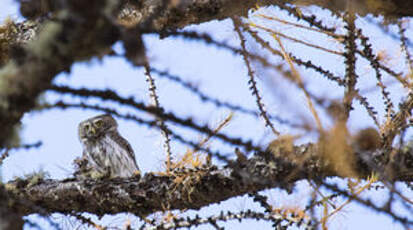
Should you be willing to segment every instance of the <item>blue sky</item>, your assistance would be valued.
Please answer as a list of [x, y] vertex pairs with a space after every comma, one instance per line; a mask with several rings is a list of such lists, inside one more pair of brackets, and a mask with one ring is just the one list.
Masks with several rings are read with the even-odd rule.
[[[152, 67], [167, 70], [198, 86], [202, 90], [221, 99], [252, 109], [256, 109], [255, 101], [248, 89], [246, 68], [241, 57], [215, 47], [205, 45], [201, 42], [187, 41], [176, 38], [166, 38], [161, 40], [156, 36], [150, 35], [144, 37]], [[48, 110], [50, 111], [27, 113], [23, 119], [23, 142], [30, 143], [42, 140], [42, 148], [15, 152], [3, 164], [1, 173], [3, 181], [8, 181], [14, 177], [41, 170], [47, 171], [51, 178], [60, 179], [70, 176], [73, 171], [72, 160], [81, 155], [81, 146], [77, 137], [77, 126], [79, 122], [97, 114], [93, 111], [75, 110]], [[70, 74], [63, 73], [56, 78], [55, 83], [69, 85], [73, 87], [91, 87], [97, 89], [113, 88], [122, 96], [133, 96], [139, 100], [149, 102], [148, 87], [142, 70], [133, 67], [123, 59], [114, 57], [101, 60], [94, 59], [88, 62], [75, 64]], [[308, 109], [305, 105], [305, 97], [293, 85], [281, 78], [280, 74], [271, 70], [263, 69], [256, 65], [258, 76], [258, 84], [268, 111], [293, 121], [299, 121], [303, 118], [313, 121]], [[206, 123], [213, 127], [230, 114], [229, 110], [203, 103], [182, 87], [155, 75], [161, 105], [182, 117], [192, 117], [199, 123]], [[164, 170], [162, 166], [165, 156], [162, 146], [164, 141], [159, 131], [146, 128], [129, 121], [118, 120], [120, 132], [131, 144], [135, 152], [138, 165], [144, 173]], [[351, 204], [331, 221], [331, 229], [363, 229], [367, 227], [377, 229], [402, 229], [399, 225], [393, 223], [391, 219], [355, 204]], [[250, 139], [264, 146], [275, 137], [264, 126], [263, 121], [250, 116], [236, 113], [234, 119], [222, 132]], [[286, 50], [295, 52], [302, 58], [326, 67], [334, 73], [342, 76], [344, 72], [343, 60], [337, 56], [285, 41]], [[263, 192], [276, 207], [304, 206], [311, 192], [306, 182], [299, 182], [295, 194], [289, 195], [277, 188]], [[208, 22], [197, 26], [190, 26], [185, 29], [209, 33], [218, 40], [238, 47], [239, 43], [230, 20]], [[340, 98], [343, 90], [310, 71], [299, 69], [310, 91], [329, 98]], [[204, 216], [217, 213], [222, 209], [236, 211], [250, 208], [259, 209], [250, 199], [243, 196], [201, 209], [200, 214]], [[389, 54], [397, 58], [398, 45], [362, 19], [356, 22], [362, 27], [364, 32], [372, 36], [375, 49], [383, 49], [390, 50]], [[279, 26], [279, 30], [290, 35], [333, 49], [341, 47], [322, 36], [287, 26]], [[353, 132], [372, 124], [365, 111], [356, 103], [349, 126]], [[361, 89], [375, 86], [374, 73], [368, 69], [367, 62], [360, 62], [357, 67], [363, 76], [359, 85]], [[15, 4], [12, 0], [2, 0], [0, 4], [0, 21], [9, 16], [14, 19], [19, 18]], [[119, 215], [116, 217], [106, 216], [98, 222], [104, 225], [121, 225], [130, 217], [137, 226], [141, 222], [130, 215]], [[270, 229], [270, 224], [252, 221], [246, 221], [241, 224], [234, 222], [223, 224], [231, 229], [251, 229], [259, 226], [263, 229]], [[376, 93], [368, 93], [369, 99], [382, 116], [384, 111], [380, 94]], [[211, 147], [225, 153], [234, 151], [232, 147], [215, 140], [211, 143]], [[199, 141], [202, 137], [200, 134], [177, 127], [178, 132], [188, 138]], [[301, 131], [276, 123], [276, 127], [284, 134], [306, 134]], [[47, 93], [43, 96], [50, 102], [62, 99], [80, 101], [67, 96], [63, 97], [54, 93]], [[174, 154], [181, 155], [186, 152], [187, 147], [173, 141], [172, 148]], [[272, 8], [261, 11], [287, 20], [288, 14]], [[315, 8], [309, 8], [303, 11], [317, 12], [326, 22], [331, 21], [327, 13]], [[365, 194], [377, 200], [386, 196], [385, 192], [370, 191]], [[123, 112], [132, 112], [147, 117], [147, 115], [135, 112], [127, 108], [120, 108], [106, 102], [102, 105], [119, 108]], [[305, 135], [298, 142], [316, 141], [316, 135]], [[247, 47], [251, 50], [261, 50], [259, 46], [250, 43]], [[321, 112], [323, 122], [327, 127], [332, 124]], [[406, 68], [400, 61], [391, 66], [399, 69]], [[41, 222], [45, 229], [50, 227], [36, 216], [31, 219]], [[250, 18], [265, 25], [269, 22], [254, 17]], [[396, 103], [402, 93], [396, 93], [392, 95]], [[58, 215], [54, 215], [56, 222], [65, 222]], [[265, 54], [273, 63], [280, 60]], [[114, 49], [121, 50], [121, 44], [116, 44]], [[90, 99], [90, 103], [101, 103]], [[394, 85], [393, 91], [400, 90]], [[345, 200], [340, 198], [338, 204]], [[385, 76], [385, 82], [390, 78]]]

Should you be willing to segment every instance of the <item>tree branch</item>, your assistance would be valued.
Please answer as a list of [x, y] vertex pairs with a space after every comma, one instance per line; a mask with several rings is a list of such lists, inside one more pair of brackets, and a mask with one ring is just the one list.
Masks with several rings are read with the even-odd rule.
[[[143, 178], [88, 180], [65, 179], [61, 181], [49, 179], [37, 179], [34, 183], [32, 179], [17, 179], [6, 184], [7, 191], [11, 194], [38, 206], [47, 212], [58, 212], [66, 214], [74, 212], [88, 212], [101, 216], [105, 214], [114, 214], [124, 212], [129, 212], [141, 216], [147, 215], [159, 211], [178, 209], [198, 209], [207, 205], [220, 202], [229, 198], [270, 188], [279, 187], [290, 190], [295, 182], [302, 179], [319, 180], [323, 178], [334, 176], [343, 176], [343, 172], [335, 172], [329, 161], [319, 158], [321, 149], [317, 145], [313, 144], [294, 146], [291, 153], [280, 144], [276, 153], [264, 155], [256, 155], [247, 160], [241, 159], [231, 162], [221, 170], [213, 166], [206, 166], [196, 169], [181, 168], [173, 170], [170, 177], [163, 173], [157, 174], [147, 173]], [[400, 181], [413, 181], [413, 164], [413, 151], [411, 147], [404, 151], [400, 151], [396, 157], [401, 160], [391, 166], [393, 175], [389, 180]], [[358, 164], [353, 169], [360, 178], [366, 178], [374, 172], [379, 173], [381, 163], [379, 159], [380, 151], [376, 150], [372, 152], [358, 153]], [[28, 214], [34, 212], [29, 207], [24, 214]], [[288, 161], [277, 156], [290, 156]]]

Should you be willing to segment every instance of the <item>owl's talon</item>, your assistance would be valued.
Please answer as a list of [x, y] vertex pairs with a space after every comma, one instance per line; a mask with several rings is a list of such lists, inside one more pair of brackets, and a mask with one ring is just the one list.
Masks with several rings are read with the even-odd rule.
[[141, 177], [141, 172], [138, 170], [137, 170], [133, 173], [132, 177], [139, 178]]

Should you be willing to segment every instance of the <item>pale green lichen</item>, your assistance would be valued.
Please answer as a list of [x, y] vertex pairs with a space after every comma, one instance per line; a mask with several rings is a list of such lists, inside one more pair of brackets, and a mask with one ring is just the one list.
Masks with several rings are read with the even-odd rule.
[[92, 179], [99, 180], [107, 177], [107, 175], [103, 173], [101, 173], [97, 171], [92, 171], [90, 174], [90, 176]]
[[49, 47], [53, 45], [52, 44], [56, 43], [55, 39], [56, 39], [58, 32], [59, 34], [62, 30], [62, 25], [56, 22], [48, 22], [43, 28], [40, 33], [37, 39], [34, 40], [28, 43], [28, 49], [31, 53], [40, 58], [48, 59], [52, 58], [53, 53], [54, 51]]
[[8, 102], [4, 96], [4, 95], [13, 93], [14, 88], [10, 86], [10, 79], [12, 79], [17, 75], [18, 71], [17, 67], [13, 62], [9, 62], [7, 65], [0, 69], [0, 110], [7, 110], [9, 106]]
[[5, 145], [5, 146], [10, 147], [16, 147], [21, 145], [21, 136], [20, 134], [22, 129], [22, 125], [18, 123], [14, 125], [10, 134], [6, 140]]
[[31, 187], [38, 184], [42, 182], [46, 179], [50, 177], [49, 173], [41, 169], [37, 172], [33, 172], [29, 174], [25, 174], [24, 177], [24, 178], [28, 183], [27, 182], [27, 187]]
[[113, 13], [113, 11], [117, 6], [119, 3], [118, 1], [112, 0], [108, 0], [107, 2], [106, 0], [106, 5], [104, 9], [103, 7], [103, 14], [109, 17], [111, 17]]
[[12, 183], [8, 183], [4, 184], [5, 189], [8, 191], [13, 192], [17, 192], [18, 190], [16, 186], [16, 184]]

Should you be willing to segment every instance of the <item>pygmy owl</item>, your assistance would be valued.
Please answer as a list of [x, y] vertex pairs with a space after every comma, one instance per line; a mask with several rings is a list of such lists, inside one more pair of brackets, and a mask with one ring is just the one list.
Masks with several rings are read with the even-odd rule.
[[124, 139], [119, 133], [117, 129], [118, 125], [114, 118], [108, 114], [104, 114], [86, 120], [80, 123], [78, 127], [78, 132], [79, 138], [83, 146], [83, 159], [87, 160], [87, 166], [93, 171], [103, 175], [107, 175], [110, 177], [130, 177], [139, 174], [139, 169], [136, 163], [133, 150], [127, 140]]

